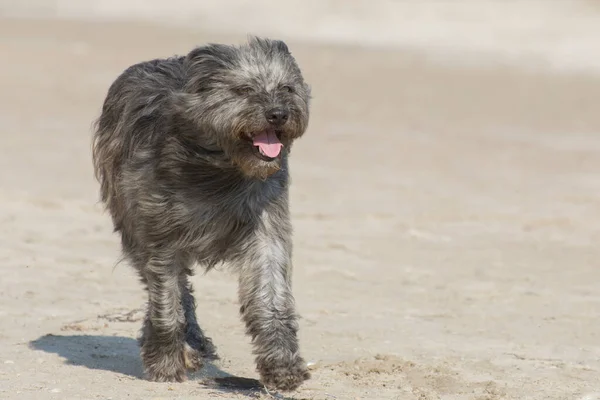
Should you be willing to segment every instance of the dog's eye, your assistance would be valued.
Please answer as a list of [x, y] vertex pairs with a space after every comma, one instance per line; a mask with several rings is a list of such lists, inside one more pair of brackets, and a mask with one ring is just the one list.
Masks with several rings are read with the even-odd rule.
[[235, 88], [235, 92], [241, 95], [246, 95], [252, 93], [252, 88], [248, 86], [242, 86]]
[[289, 93], [294, 93], [294, 89], [290, 86], [289, 85], [285, 85], [284, 87], [283, 85], [283, 90], [288, 92]]

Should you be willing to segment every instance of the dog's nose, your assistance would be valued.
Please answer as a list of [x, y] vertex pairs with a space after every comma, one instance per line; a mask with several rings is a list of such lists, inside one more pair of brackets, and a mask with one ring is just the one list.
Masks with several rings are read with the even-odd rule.
[[287, 110], [283, 108], [274, 108], [269, 110], [266, 114], [266, 118], [270, 124], [276, 126], [280, 126], [284, 124], [288, 120], [289, 114]]

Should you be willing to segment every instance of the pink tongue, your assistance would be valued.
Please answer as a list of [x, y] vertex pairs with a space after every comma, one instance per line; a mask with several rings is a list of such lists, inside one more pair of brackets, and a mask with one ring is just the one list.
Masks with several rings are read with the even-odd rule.
[[273, 158], [277, 157], [279, 154], [283, 145], [279, 140], [274, 132], [266, 131], [254, 136], [253, 141], [254, 146], [258, 146], [261, 152], [268, 157]]

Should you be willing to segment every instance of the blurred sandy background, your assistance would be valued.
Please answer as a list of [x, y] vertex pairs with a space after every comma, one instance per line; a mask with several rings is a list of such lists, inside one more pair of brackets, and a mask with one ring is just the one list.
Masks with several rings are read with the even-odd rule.
[[277, 394], [224, 391], [201, 384], [205, 377], [230, 374], [256, 378], [248, 341], [238, 317], [235, 278], [217, 271], [196, 277], [199, 319], [218, 347], [223, 360], [183, 384], [155, 384], [141, 379], [141, 365], [135, 341], [146, 296], [128, 265], [118, 264], [118, 240], [100, 206], [90, 160], [90, 133], [109, 85], [124, 68], [141, 60], [184, 53], [206, 41], [241, 42], [248, 32], [286, 39], [314, 90], [311, 126], [292, 156], [292, 207], [295, 230], [295, 293], [302, 318], [300, 335], [305, 357], [314, 362], [312, 379], [289, 399], [399, 399], [403, 400], [600, 399], [600, 63], [600, 2], [572, 0], [520, 1], [318, 1], [0, 0], [0, 391], [0, 399], [204, 399], [285, 398]]

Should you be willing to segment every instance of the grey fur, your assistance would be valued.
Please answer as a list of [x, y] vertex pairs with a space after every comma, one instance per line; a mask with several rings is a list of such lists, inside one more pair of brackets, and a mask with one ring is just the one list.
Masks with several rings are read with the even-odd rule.
[[[293, 141], [303, 135], [308, 125], [310, 92], [294, 59], [283, 41], [251, 38], [242, 46], [214, 44], [196, 48], [186, 56], [144, 62], [129, 67], [110, 87], [94, 134], [93, 159], [96, 176], [101, 185], [101, 197], [112, 217], [115, 230], [120, 233], [124, 257], [138, 270], [149, 294], [148, 311], [140, 340], [142, 358], [147, 375], [154, 381], [183, 381], [187, 371], [201, 368], [203, 359], [217, 359], [215, 347], [196, 322], [194, 299], [188, 279], [196, 262], [208, 269], [220, 263], [232, 264], [239, 273], [239, 295], [241, 316], [251, 337], [262, 382], [269, 388], [292, 391], [310, 376], [299, 353], [297, 335], [298, 326], [291, 286], [292, 231], [288, 206], [288, 156]], [[267, 160], [259, 155], [248, 138], [268, 129], [276, 130], [284, 147], [278, 159]], [[289, 117], [282, 126], [274, 126], [265, 113], [272, 109], [287, 110]]]

